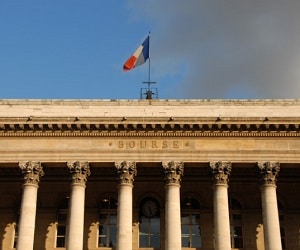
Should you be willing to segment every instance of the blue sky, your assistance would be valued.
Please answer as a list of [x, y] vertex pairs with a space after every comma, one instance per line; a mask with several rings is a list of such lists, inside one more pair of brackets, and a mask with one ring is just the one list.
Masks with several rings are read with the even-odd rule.
[[300, 0], [262, 0], [258, 1], [214, 0], [193, 0], [185, 1], [177, 0], [153, 1], [139, 0], [85, 0], [0, 0], [0, 7], [0, 98], [45, 99], [140, 99], [140, 87], [147, 87], [140, 82], [148, 79], [148, 65], [144, 64], [125, 74], [122, 70], [122, 65], [143, 41], [151, 30], [150, 48], [151, 52], [151, 80], [156, 81], [160, 99], [219, 98], [298, 98], [300, 89]]

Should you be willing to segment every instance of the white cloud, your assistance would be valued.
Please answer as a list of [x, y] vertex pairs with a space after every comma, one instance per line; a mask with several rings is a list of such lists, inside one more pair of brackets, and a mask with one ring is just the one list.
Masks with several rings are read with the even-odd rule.
[[[162, 1], [156, 0], [149, 1], [131, 0], [129, 3], [134, 13], [141, 20], [150, 22], [153, 26], [152, 47], [152, 56], [155, 61], [153, 65], [154, 70], [158, 76], [167, 75], [179, 75], [181, 83], [179, 89], [181, 98], [299, 98], [300, 88], [300, 78], [299, 74], [300, 64], [300, 0], [294, 0], [194, 0], [166, 0]], [[182, 65], [184, 70], [180, 72]]]

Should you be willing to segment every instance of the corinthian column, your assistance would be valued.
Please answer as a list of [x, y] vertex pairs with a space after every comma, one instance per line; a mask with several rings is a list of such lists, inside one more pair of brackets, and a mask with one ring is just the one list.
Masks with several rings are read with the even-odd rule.
[[66, 246], [67, 250], [83, 250], [83, 241], [84, 219], [85, 193], [85, 189], [86, 185], [87, 177], [90, 176], [90, 170], [88, 162], [81, 162], [77, 161], [75, 162], [68, 162], [67, 165], [69, 169], [71, 176], [71, 189], [69, 209], [68, 233], [67, 237]]
[[181, 223], [180, 200], [180, 190], [181, 178], [183, 174], [184, 170], [184, 164], [181, 162], [176, 162], [170, 161], [172, 162], [165, 162], [162, 164], [164, 172], [165, 182], [166, 197], [165, 204], [165, 228], [166, 232], [165, 243], [165, 250], [176, 250], [181, 249]]
[[230, 227], [229, 215], [228, 198], [228, 185], [229, 177], [231, 170], [231, 162], [211, 162], [210, 166], [212, 170], [213, 179], [214, 187], [213, 185], [214, 195], [214, 199], [213, 203], [214, 207], [214, 222], [215, 244], [215, 250], [231, 250]]
[[136, 170], [136, 166], [135, 162], [130, 162], [122, 161], [124, 162], [116, 163], [115, 165], [117, 169], [118, 181], [119, 179], [118, 188], [118, 198], [117, 221], [117, 235], [116, 250], [128, 250], [132, 249], [132, 193], [134, 178], [137, 172]]
[[23, 191], [21, 207], [20, 214], [20, 218], [18, 226], [19, 230], [18, 233], [17, 250], [32, 250], [34, 243], [34, 238], [35, 224], [36, 212], [37, 194], [38, 186], [40, 179], [40, 177], [44, 175], [44, 173], [40, 162], [23, 162], [18, 164], [20, 168], [24, 177]]
[[280, 170], [280, 164], [277, 162], [264, 162], [262, 163], [258, 163], [260, 174], [260, 183], [262, 206], [262, 211], [264, 234], [264, 241], [266, 250], [281, 250], [282, 248], [281, 243], [280, 228], [278, 210], [276, 191], [276, 179]]

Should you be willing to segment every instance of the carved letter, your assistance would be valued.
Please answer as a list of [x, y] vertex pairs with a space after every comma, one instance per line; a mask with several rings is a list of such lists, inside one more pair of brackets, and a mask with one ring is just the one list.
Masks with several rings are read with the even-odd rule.
[[120, 148], [124, 148], [124, 142], [123, 141], [119, 141], [118, 144], [119, 149]]
[[152, 141], [152, 148], [158, 148], [158, 147], [156, 143], [156, 141]]
[[175, 148], [179, 148], [179, 142], [177, 141], [173, 141], [173, 147]]
[[167, 148], [168, 146], [168, 142], [167, 141], [163, 141], [162, 144], [162, 148]]
[[135, 146], [135, 141], [130, 141], [129, 143], [129, 147], [132, 148], [136, 147]]
[[146, 148], [147, 142], [145, 141], [141, 141], [140, 144], [141, 149], [142, 148]]

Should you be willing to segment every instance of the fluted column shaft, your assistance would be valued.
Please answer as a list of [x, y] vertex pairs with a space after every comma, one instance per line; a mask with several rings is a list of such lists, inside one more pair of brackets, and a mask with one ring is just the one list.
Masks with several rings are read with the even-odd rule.
[[17, 250], [32, 250], [34, 245], [34, 237], [35, 225], [36, 213], [37, 197], [38, 185], [41, 177], [44, 173], [41, 164], [38, 162], [24, 162], [19, 164], [21, 170], [24, 177], [23, 191], [21, 207], [20, 212], [20, 217], [18, 225], [18, 233]]
[[280, 227], [278, 210], [276, 190], [276, 179], [280, 170], [280, 166], [278, 162], [270, 163], [272, 162], [266, 162], [262, 163], [257, 163], [260, 171], [260, 181], [261, 185], [260, 187], [261, 191], [262, 211], [264, 235], [265, 250], [281, 250], [282, 248], [281, 244]]
[[85, 190], [87, 178], [90, 174], [89, 164], [86, 162], [81, 162], [75, 161], [77, 162], [69, 162], [68, 167], [70, 171], [71, 177], [71, 188], [69, 210], [69, 214], [68, 229], [66, 245], [67, 250], [82, 250], [83, 248], [84, 219], [85, 194]]
[[181, 222], [180, 199], [180, 188], [181, 178], [183, 174], [184, 168], [183, 162], [177, 163], [173, 162], [167, 162], [163, 163], [163, 167], [165, 180], [165, 189], [166, 193], [165, 208], [165, 250], [176, 250], [181, 249]]
[[119, 179], [118, 188], [118, 198], [117, 221], [117, 235], [116, 250], [128, 250], [132, 249], [132, 193], [134, 178], [136, 175], [136, 167], [135, 162], [127, 162], [125, 161], [120, 163], [116, 163], [117, 173]]
[[228, 185], [229, 177], [231, 170], [231, 163], [227, 162], [211, 162], [210, 166], [212, 170], [214, 186], [213, 185], [214, 195], [213, 199], [214, 211], [214, 222], [215, 244], [215, 250], [231, 250], [230, 227], [229, 213], [228, 198]]

